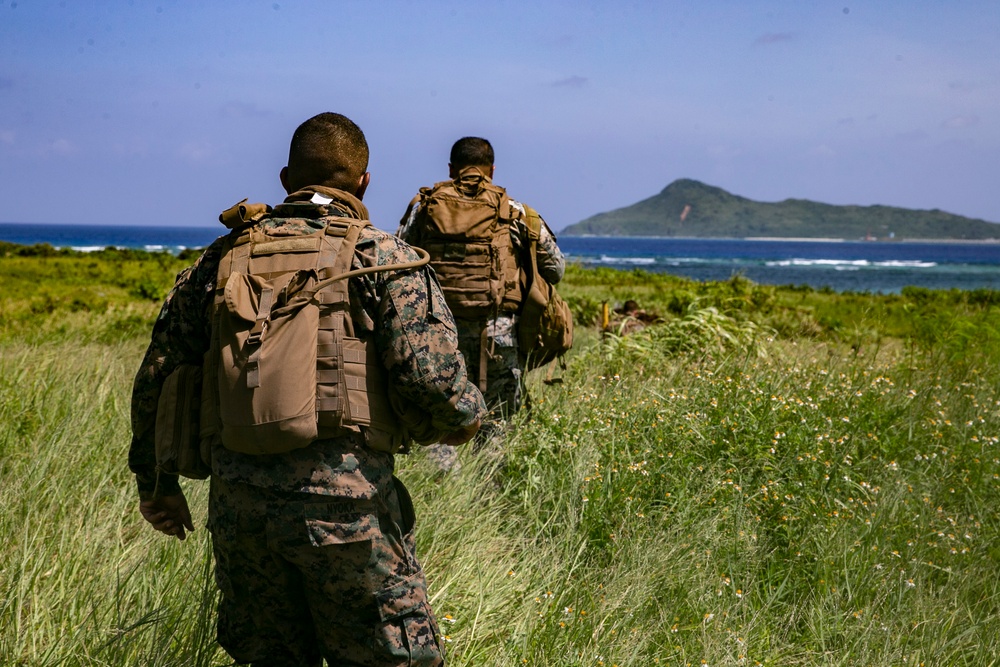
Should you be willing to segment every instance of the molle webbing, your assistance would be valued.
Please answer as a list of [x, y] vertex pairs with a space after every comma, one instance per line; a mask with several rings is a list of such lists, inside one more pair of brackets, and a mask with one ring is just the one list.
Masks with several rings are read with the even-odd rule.
[[520, 264], [511, 239], [511, 226], [515, 214], [504, 189], [492, 184], [477, 171], [473, 173], [467, 167], [456, 180], [442, 182], [421, 190], [420, 205], [420, 246], [427, 250], [448, 304], [456, 317], [467, 319], [482, 319], [517, 310], [521, 301], [520, 279]]
[[[219, 267], [216, 295], [216, 331], [220, 416], [223, 446], [248, 454], [274, 454], [309, 445], [314, 440], [362, 431], [370, 444], [376, 440], [389, 448], [401, 446], [404, 439], [389, 403], [385, 373], [370, 335], [356, 332], [350, 312], [349, 278], [357, 274], [407, 268], [427, 261], [351, 270], [358, 238], [367, 221], [330, 217], [322, 219], [326, 227], [298, 235], [268, 235], [265, 221], [230, 237]], [[296, 219], [282, 221], [283, 226], [295, 227]], [[383, 434], [370, 438], [366, 428]]]

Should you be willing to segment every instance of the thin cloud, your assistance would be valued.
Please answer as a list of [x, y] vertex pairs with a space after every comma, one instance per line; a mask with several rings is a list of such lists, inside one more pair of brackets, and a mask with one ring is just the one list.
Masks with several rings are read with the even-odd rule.
[[782, 32], [780, 33], [767, 33], [757, 38], [753, 44], [763, 46], [794, 41], [795, 35], [789, 32]]
[[714, 158], [718, 158], [729, 159], [738, 157], [743, 154], [743, 149], [737, 146], [725, 144], [715, 144], [707, 147], [707, 151], [708, 155]]
[[237, 102], [230, 102], [222, 106], [220, 110], [220, 115], [224, 118], [228, 119], [241, 118], [264, 118], [271, 115], [270, 111], [263, 109], [252, 103], [235, 101]]
[[972, 127], [978, 125], [980, 120], [978, 116], [974, 115], [967, 116], [956, 116], [948, 119], [943, 123], [943, 127], [954, 129], [958, 129]]
[[916, 129], [910, 131], [897, 133], [894, 137], [896, 141], [904, 143], [919, 142], [928, 138], [928, 133], [921, 129]]
[[966, 93], [974, 91], [976, 89], [976, 85], [968, 82], [962, 81], [953, 81], [948, 84], [948, 88], [953, 91], [957, 92]]
[[116, 143], [113, 147], [114, 153], [118, 156], [126, 158], [141, 158], [146, 157], [149, 153], [148, 146], [144, 139], [132, 138], [125, 141]]
[[187, 142], [179, 147], [176, 154], [183, 159], [192, 162], [202, 162], [211, 158], [214, 154], [214, 150], [212, 146], [206, 142]]
[[78, 149], [70, 140], [63, 138], [59, 138], [49, 143], [42, 145], [38, 151], [39, 155], [46, 156], [54, 155], [61, 157], [69, 156], [76, 153]]
[[580, 88], [588, 84], [589, 78], [574, 75], [564, 79], [556, 81], [551, 84], [552, 87], [559, 87]]
[[51, 148], [53, 151], [61, 154], [67, 154], [75, 150], [74, 145], [69, 140], [60, 138], [52, 143]]

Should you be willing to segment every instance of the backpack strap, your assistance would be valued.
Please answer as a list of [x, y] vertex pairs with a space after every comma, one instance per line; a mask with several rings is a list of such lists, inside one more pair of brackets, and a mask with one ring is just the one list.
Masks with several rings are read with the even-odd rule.
[[[321, 280], [314, 289], [315, 298], [319, 303], [336, 304], [340, 307], [332, 315], [341, 325], [331, 327], [334, 335], [333, 343], [337, 360], [336, 365], [337, 381], [344, 393], [338, 398], [343, 414], [342, 419], [348, 423], [353, 423], [355, 417], [349, 394], [348, 380], [346, 368], [343, 336], [353, 335], [353, 331], [347, 331], [346, 328], [351, 321], [348, 315], [349, 301], [349, 285], [347, 279]], [[323, 276], [338, 276], [349, 272], [362, 225], [350, 222], [340, 246], [340, 249], [331, 266], [323, 271]]]
[[534, 209], [524, 204], [525, 216], [524, 214], [523, 219], [528, 232], [528, 237], [527, 252], [529, 256], [528, 261], [523, 264], [527, 274], [525, 284], [525, 292], [529, 291], [534, 283], [539, 279], [539, 275], [537, 265], [537, 245], [540, 238], [541, 226], [541, 218]]
[[487, 387], [487, 372], [489, 355], [487, 349], [487, 345], [489, 341], [488, 334], [488, 328], [485, 320], [482, 324], [480, 338], [480, 355], [478, 375], [478, 386], [481, 392], [485, 394]]
[[259, 363], [261, 348], [260, 344], [265, 325], [271, 316], [271, 308], [274, 302], [273, 288], [267, 287], [262, 290], [256, 319], [247, 339], [247, 345], [254, 347], [246, 363], [247, 375], [247, 387], [252, 389], [260, 386]]
[[540, 238], [541, 228], [542, 223], [539, 215], [536, 210], [523, 203], [525, 213], [523, 218], [528, 234], [530, 243], [536, 245]]

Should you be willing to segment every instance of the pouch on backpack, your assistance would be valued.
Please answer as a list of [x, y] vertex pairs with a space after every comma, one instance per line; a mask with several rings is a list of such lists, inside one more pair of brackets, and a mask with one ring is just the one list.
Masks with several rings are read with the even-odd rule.
[[225, 308], [221, 310], [219, 321], [220, 351], [219, 393], [222, 443], [227, 449], [248, 454], [282, 453], [309, 445], [318, 435], [316, 417], [317, 332], [319, 327], [319, 308], [306, 288], [317, 282], [315, 272], [302, 270], [282, 277], [282, 281], [275, 284], [256, 275], [232, 273], [225, 287]]
[[194, 479], [205, 479], [211, 474], [210, 451], [203, 451], [200, 422], [202, 379], [202, 367], [192, 365], [181, 365], [167, 377], [162, 386], [158, 402], [154, 433], [155, 452], [157, 469], [167, 474], [175, 474]]

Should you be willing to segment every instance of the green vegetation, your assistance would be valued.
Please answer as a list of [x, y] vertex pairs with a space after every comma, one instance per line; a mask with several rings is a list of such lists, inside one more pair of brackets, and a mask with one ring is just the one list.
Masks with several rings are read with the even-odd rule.
[[884, 206], [837, 206], [805, 200], [790, 199], [776, 203], [761, 203], [731, 194], [721, 189], [688, 179], [680, 179], [670, 184], [658, 194], [630, 206], [595, 215], [564, 229], [562, 235], [645, 236], [746, 238], [751, 237], [863, 239], [870, 238], [903, 240], [914, 239], [956, 239], [969, 240], [1000, 239], [1000, 227], [993, 223], [951, 214], [938, 210], [915, 210]]
[[[532, 375], [533, 417], [513, 424], [503, 456], [465, 452], [462, 473], [441, 480], [421, 454], [400, 459], [399, 472], [418, 504], [417, 542], [452, 665], [638, 666], [661, 665], [991, 665], [1000, 653], [1000, 517], [1000, 293], [914, 290], [888, 296], [767, 287], [741, 279], [706, 284], [639, 272], [588, 271], [573, 267], [561, 289], [579, 317], [578, 342], [560, 384], [546, 385]], [[22, 257], [0, 256], [0, 280], [10, 288], [0, 295], [0, 612], [0, 663], [16, 665], [230, 665], [213, 641], [214, 589], [205, 519], [206, 483], [186, 482], [198, 529], [185, 543], [167, 540], [143, 524], [127, 467], [129, 389], [162, 294], [184, 262], [159, 255]], [[627, 336], [601, 335], [593, 325], [604, 301], [616, 306], [629, 297], [664, 321]]]

